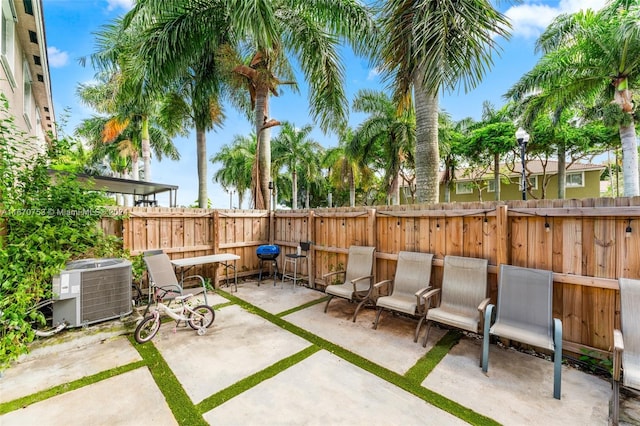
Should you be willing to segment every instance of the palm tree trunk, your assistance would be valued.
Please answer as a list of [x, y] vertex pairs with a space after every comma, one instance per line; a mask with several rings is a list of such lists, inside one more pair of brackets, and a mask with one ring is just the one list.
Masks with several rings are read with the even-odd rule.
[[624, 196], [629, 197], [640, 195], [640, 186], [638, 165], [638, 144], [633, 120], [629, 126], [620, 126], [619, 131], [623, 154], [623, 162], [622, 166], [623, 170], [624, 192]]
[[422, 80], [423, 73], [418, 72], [413, 82], [416, 118], [416, 149], [415, 158], [417, 193], [417, 199], [419, 203], [437, 203], [439, 199], [438, 173], [439, 167], [438, 124], [438, 94], [429, 94], [423, 89]]
[[206, 208], [208, 199], [207, 192], [207, 167], [206, 144], [206, 134], [204, 129], [197, 126], [196, 129], [197, 153], [198, 188], [198, 204], [199, 208]]
[[149, 120], [148, 116], [144, 116], [142, 120], [141, 139], [141, 146], [143, 162], [144, 181], [150, 182], [151, 180], [150, 147], [149, 124]]
[[268, 119], [268, 101], [269, 93], [267, 85], [259, 85], [256, 89], [255, 118], [255, 126], [257, 138], [257, 164], [255, 188], [255, 208], [271, 210], [271, 203], [268, 184], [271, 180], [271, 158], [270, 135], [270, 128], [264, 126]]
[[557, 152], [558, 160], [558, 168], [557, 172], [558, 184], [558, 199], [566, 199], [566, 147], [563, 142], [559, 141], [558, 144], [558, 154]]
[[500, 157], [498, 153], [494, 154], [494, 168], [495, 190], [495, 201], [499, 201], [501, 197], [500, 186]]
[[292, 172], [292, 209], [297, 209], [297, 173], [294, 164]]
[[355, 177], [353, 171], [350, 171], [348, 179], [349, 179], [350, 199], [350, 207], [355, 207]]

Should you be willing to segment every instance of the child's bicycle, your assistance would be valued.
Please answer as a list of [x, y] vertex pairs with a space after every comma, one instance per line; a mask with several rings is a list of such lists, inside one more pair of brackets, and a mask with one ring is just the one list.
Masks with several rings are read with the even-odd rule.
[[204, 304], [192, 308], [185, 302], [194, 295], [188, 294], [178, 296], [173, 299], [180, 305], [172, 308], [166, 305], [161, 302], [162, 298], [171, 291], [158, 288], [158, 292], [163, 292], [162, 296], [157, 298], [157, 305], [137, 326], [134, 334], [135, 340], [139, 343], [144, 343], [150, 341], [157, 333], [161, 324], [160, 314], [163, 313], [176, 320], [176, 328], [181, 321], [185, 321], [190, 327], [197, 331], [197, 335], [204, 335], [215, 319], [215, 313], [212, 307]]

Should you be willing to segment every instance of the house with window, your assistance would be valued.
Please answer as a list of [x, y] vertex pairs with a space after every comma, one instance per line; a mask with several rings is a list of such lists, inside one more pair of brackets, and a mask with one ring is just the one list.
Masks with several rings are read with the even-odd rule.
[[[450, 187], [450, 202], [461, 202], [488, 201], [495, 200], [496, 185], [492, 168], [479, 172], [466, 169], [456, 170], [455, 178]], [[565, 198], [600, 198], [600, 176], [607, 166], [598, 164], [574, 163], [567, 167], [565, 174]], [[528, 199], [556, 199], [558, 192], [558, 162], [551, 160], [544, 161], [534, 160], [527, 162], [525, 170]], [[500, 195], [500, 200], [515, 200], [522, 199], [522, 166], [518, 162], [511, 171], [505, 166], [501, 166]], [[440, 187], [440, 201], [445, 202], [446, 193], [445, 183], [441, 178]]]
[[27, 157], [36, 152], [42, 152], [46, 146], [49, 131], [55, 136], [54, 114], [48, 61], [44, 20], [41, 0], [1, 0], [0, 23], [0, 90], [9, 103], [9, 112], [15, 119], [15, 124], [28, 138], [32, 138], [33, 142], [20, 147], [22, 155]]

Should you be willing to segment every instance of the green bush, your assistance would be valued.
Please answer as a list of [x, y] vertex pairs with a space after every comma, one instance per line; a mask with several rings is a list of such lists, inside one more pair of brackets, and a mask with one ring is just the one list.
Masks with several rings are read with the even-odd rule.
[[71, 145], [65, 140], [55, 140], [50, 143], [47, 152], [25, 160], [20, 148], [36, 143], [19, 131], [9, 113], [6, 98], [0, 93], [0, 210], [2, 214], [0, 222], [0, 371], [6, 369], [13, 360], [27, 351], [27, 344], [34, 339], [33, 325], [43, 324], [45, 320], [42, 313], [36, 308], [38, 304], [51, 298], [52, 277], [62, 269], [66, 262], [78, 258], [119, 256], [123, 254], [120, 241], [112, 237], [105, 236], [99, 226], [100, 219], [107, 211], [104, 206], [111, 204], [103, 193], [82, 187], [73, 173], [49, 174], [48, 168]]

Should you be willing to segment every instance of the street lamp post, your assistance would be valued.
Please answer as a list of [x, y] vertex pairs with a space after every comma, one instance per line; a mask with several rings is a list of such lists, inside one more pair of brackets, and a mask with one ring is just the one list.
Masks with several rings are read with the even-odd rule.
[[269, 181], [268, 184], [268, 186], [270, 194], [270, 203], [269, 210], [273, 210], [275, 206], [274, 205], [275, 200], [274, 199], [273, 195], [274, 185], [273, 181]]
[[526, 200], [527, 198], [526, 192], [527, 188], [526, 178], [525, 161], [525, 155], [527, 142], [529, 141], [530, 136], [521, 126], [516, 132], [516, 138], [521, 150], [521, 160], [522, 174], [521, 178], [522, 186], [522, 200]]

